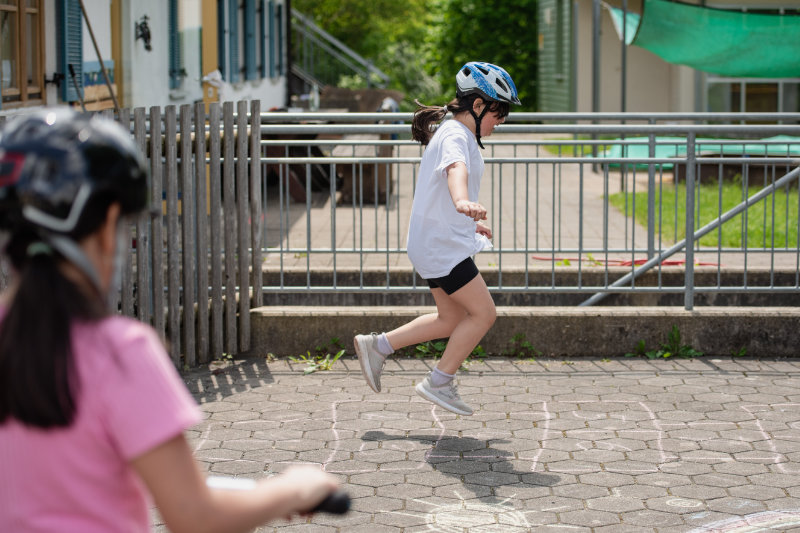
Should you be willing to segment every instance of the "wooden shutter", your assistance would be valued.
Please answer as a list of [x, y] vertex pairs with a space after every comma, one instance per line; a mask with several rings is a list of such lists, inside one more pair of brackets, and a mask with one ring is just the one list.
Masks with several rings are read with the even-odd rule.
[[228, 59], [229, 63], [229, 82], [234, 83], [239, 81], [239, 11], [238, 0], [228, 0], [228, 13], [229, 17], [227, 23], [229, 34], [229, 38], [228, 42], [229, 48], [229, 55]]
[[170, 89], [175, 89], [180, 88], [182, 80], [182, 56], [179, 27], [179, 23], [178, 0], [169, 0], [168, 7], [168, 36], [169, 70], [169, 83]]
[[[73, 102], [82, 99], [83, 93], [83, 73], [82, 66], [83, 62], [82, 53], [83, 46], [82, 35], [82, 16], [79, 0], [57, 0], [57, 29], [59, 46], [58, 57], [59, 71], [64, 74], [65, 78], [60, 87], [60, 97], [65, 102]], [[75, 81], [74, 83], [70, 73], [69, 66], [71, 64], [75, 74]], [[79, 93], [75, 88], [75, 82], [77, 83]]]
[[244, 55], [245, 61], [245, 76], [247, 80], [251, 80], [256, 79], [257, 75], [256, 54], [256, 5], [255, 0], [245, 0], [244, 5], [244, 27], [245, 37], [244, 41], [245, 45]]

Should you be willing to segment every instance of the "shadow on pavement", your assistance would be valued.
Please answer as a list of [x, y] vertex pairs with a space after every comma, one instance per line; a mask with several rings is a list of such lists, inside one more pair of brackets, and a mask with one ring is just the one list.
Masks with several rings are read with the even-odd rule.
[[274, 378], [270, 371], [266, 360], [259, 358], [250, 358], [239, 361], [220, 363], [214, 363], [186, 372], [181, 373], [181, 377], [190, 392], [198, 402], [203, 403], [218, 400], [235, 394], [244, 392], [258, 386], [274, 383]]
[[464, 488], [470, 491], [484, 503], [499, 503], [509, 498], [494, 495], [492, 489], [499, 487], [513, 486], [521, 489], [556, 485], [560, 480], [560, 476], [525, 470], [517, 470], [513, 452], [492, 448], [490, 443], [506, 443], [510, 441], [499, 439], [479, 439], [471, 437], [441, 436], [425, 434], [411, 434], [406, 436], [392, 435], [379, 431], [368, 431], [360, 438], [365, 441], [377, 441], [385, 443], [391, 441], [415, 441], [433, 446], [425, 455], [425, 461], [433, 467], [436, 471], [463, 481]]

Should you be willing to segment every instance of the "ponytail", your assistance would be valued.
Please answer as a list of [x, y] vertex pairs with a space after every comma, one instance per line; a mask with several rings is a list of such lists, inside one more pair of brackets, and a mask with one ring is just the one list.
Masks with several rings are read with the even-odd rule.
[[[453, 115], [471, 110], [476, 99], [480, 98], [485, 99], [477, 93], [471, 93], [454, 99], [444, 106], [426, 106], [415, 100], [418, 107], [413, 116], [412, 123], [412, 139], [419, 142], [425, 147], [433, 136], [434, 129], [431, 124], [441, 122], [449, 111]], [[488, 111], [497, 113], [501, 118], [508, 115], [510, 108], [509, 103], [498, 101], [488, 101]]]
[[[100, 319], [108, 313], [98, 296], [65, 276], [60, 264], [65, 260], [32, 230], [20, 230], [12, 235], [5, 251], [18, 275], [18, 281], [10, 305], [0, 325], [0, 425], [10, 418], [32, 427], [45, 428], [70, 426], [75, 419], [80, 384], [72, 351], [71, 329], [76, 321]], [[86, 235], [90, 227], [95, 227], [101, 215], [92, 213], [92, 217], [84, 217], [76, 231], [76, 235]]]

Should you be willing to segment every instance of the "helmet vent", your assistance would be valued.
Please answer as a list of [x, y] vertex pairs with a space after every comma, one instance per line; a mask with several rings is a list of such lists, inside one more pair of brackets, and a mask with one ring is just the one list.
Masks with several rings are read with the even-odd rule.
[[479, 66], [477, 67], [484, 75], [488, 76], [490, 72], [489, 70]]
[[507, 91], [509, 90], [505, 83], [502, 80], [498, 79], [497, 78], [496, 83], [503, 91]]
[[470, 76], [471, 72], [469, 68], [468, 67], [464, 67], [462, 70], [462, 72], [466, 77]]

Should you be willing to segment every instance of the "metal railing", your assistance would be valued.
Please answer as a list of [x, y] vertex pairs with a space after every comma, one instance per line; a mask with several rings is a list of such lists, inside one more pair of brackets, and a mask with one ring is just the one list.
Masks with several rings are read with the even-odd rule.
[[292, 33], [293, 57], [292, 66], [293, 72], [310, 88], [314, 83], [319, 87], [326, 85], [338, 86], [343, 75], [359, 75], [368, 86], [385, 87], [390, 78], [383, 72], [343, 43], [322, 29], [299, 11], [292, 9]]
[[[151, 175], [151, 197], [162, 213], [142, 216], [130, 226], [133, 248], [123, 276], [120, 311], [153, 325], [168, 341], [175, 365], [191, 365], [250, 348], [249, 310], [269, 302], [364, 304], [409, 302], [428, 293], [427, 285], [414, 273], [405, 253], [405, 239], [422, 148], [408, 139], [410, 113], [261, 113], [258, 102], [233, 103], [144, 109], [123, 110], [117, 119], [127, 126], [147, 157]], [[790, 136], [799, 132], [800, 114], [661, 114], [518, 114], [484, 140], [485, 167], [480, 200], [488, 209], [494, 247], [477, 255], [475, 260], [499, 304], [592, 304], [607, 296], [622, 304], [634, 296], [664, 299], [688, 309], [737, 296], [764, 296], [772, 303], [800, 295], [799, 140]], [[635, 155], [636, 148], [648, 150], [646, 156]]]
[[[479, 265], [493, 293], [536, 293], [583, 294], [582, 304], [591, 305], [609, 294], [642, 293], [672, 293], [682, 296], [685, 308], [692, 309], [697, 295], [757, 293], [797, 294], [800, 256], [797, 240], [797, 166], [800, 162], [800, 139], [758, 140], [768, 136], [798, 134], [798, 126], [746, 124], [753, 121], [797, 122], [798, 114], [688, 114], [684, 115], [588, 114], [519, 114], [487, 140], [486, 163], [481, 200], [488, 208], [494, 232], [494, 250], [479, 254]], [[387, 137], [408, 132], [408, 125], [375, 123], [410, 120], [409, 114], [288, 115], [283, 121], [325, 119], [327, 124], [272, 124], [265, 117], [261, 136], [342, 136], [341, 140], [290, 141], [293, 147], [334, 148], [324, 157], [264, 157], [262, 163], [279, 169], [278, 186], [261, 201], [279, 218], [265, 234], [267, 267], [277, 270], [275, 282], [264, 292], [310, 294], [327, 292], [426, 293], [426, 286], [417, 279], [392, 275], [398, 267], [411, 268], [405, 258], [404, 241], [420, 153], [418, 144]], [[299, 203], [292, 202], [287, 185], [291, 166], [309, 165], [304, 190], [312, 189], [310, 165], [329, 167], [329, 176], [349, 174], [347, 182], [332, 180]], [[747, 221], [738, 245], [727, 244], [719, 237], [711, 246], [706, 242], [748, 216], [747, 207], [774, 204], [762, 212], [760, 224]], [[685, 183], [682, 204], [654, 203], [666, 188], [676, 189], [676, 179]], [[611, 157], [606, 154], [615, 146], [631, 149], [637, 145], [648, 147], [648, 157]], [[737, 190], [742, 200], [735, 206], [723, 209], [722, 197]], [[391, 148], [393, 157], [367, 157], [363, 149]], [[647, 203], [644, 222], [631, 217], [638, 201]], [[676, 157], [654, 157], [665, 146], [682, 147]], [[775, 228], [775, 200], [783, 202], [782, 228]], [[313, 275], [320, 265], [327, 265], [335, 273], [327, 278]], [[611, 194], [621, 195], [624, 204], [618, 210], [608, 202]], [[652, 269], [654, 281], [638, 284], [641, 274]], [[286, 145], [287, 141], [266, 139], [262, 146]], [[697, 267], [704, 273], [702, 285], [693, 281]], [[760, 242], [748, 241], [749, 232], [765, 236]], [[583, 124], [579, 121], [615, 121], [619, 124]], [[341, 157], [350, 149], [362, 151], [360, 156]], [[682, 283], [675, 283], [674, 267], [680, 268]], [[664, 217], [672, 218], [672, 230], [665, 231]], [[718, 199], [710, 213], [708, 195]], [[339, 273], [352, 269], [357, 273], [346, 278]], [[739, 146], [740, 155], [730, 156], [731, 148]], [[697, 195], [702, 195], [705, 203], [694, 205]], [[631, 139], [644, 134], [646, 141]], [[775, 155], [775, 147], [787, 149]], [[554, 120], [555, 124], [532, 123]]]

